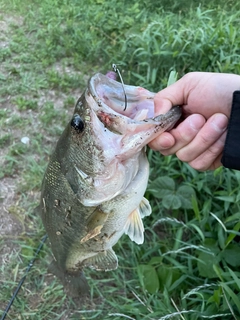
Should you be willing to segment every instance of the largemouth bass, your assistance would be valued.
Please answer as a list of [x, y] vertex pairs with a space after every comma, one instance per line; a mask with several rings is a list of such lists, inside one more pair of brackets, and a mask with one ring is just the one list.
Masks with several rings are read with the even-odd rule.
[[99, 270], [109, 270], [116, 269], [118, 265], [118, 260], [112, 248], [124, 233], [139, 245], [144, 242], [144, 230], [142, 218], [151, 214], [151, 208], [149, 202], [144, 197], [149, 175], [149, 166], [144, 147], [158, 134], [173, 127], [181, 115], [181, 107], [173, 107], [167, 114], [154, 117], [154, 105], [153, 101], [154, 93], [140, 87], [125, 85], [124, 87], [127, 98], [127, 108], [123, 108], [125, 100], [122, 84], [99, 73], [90, 78], [87, 88], [76, 104], [73, 116], [62, 134], [52, 155], [43, 180], [41, 196], [41, 216], [49, 238], [54, 259], [50, 270], [57, 275], [68, 289], [69, 293], [74, 296], [88, 292], [88, 285], [83, 273], [84, 267], [89, 267]]

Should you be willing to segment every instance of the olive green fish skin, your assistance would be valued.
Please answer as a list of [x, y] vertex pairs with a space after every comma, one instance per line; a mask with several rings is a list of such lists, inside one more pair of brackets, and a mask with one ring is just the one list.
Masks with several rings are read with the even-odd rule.
[[127, 96], [131, 98], [126, 110], [127, 116], [124, 112], [124, 97], [121, 84], [102, 75], [98, 74], [91, 78], [88, 86], [76, 105], [73, 117], [63, 132], [51, 157], [43, 179], [41, 197], [41, 217], [49, 238], [53, 255], [53, 261], [50, 270], [60, 278], [70, 295], [75, 296], [87, 294], [89, 290], [87, 282], [83, 274], [83, 268], [88, 267], [104, 271], [116, 269], [118, 265], [118, 260], [112, 248], [124, 233], [138, 244], [143, 243], [144, 233], [142, 218], [151, 214], [151, 208], [147, 200], [143, 197], [146, 189], [149, 175], [149, 166], [145, 151], [146, 144], [158, 134], [170, 128], [179, 118], [181, 114], [180, 108], [176, 107], [169, 111], [166, 115], [149, 118], [153, 113], [153, 98], [154, 94], [142, 88], [130, 86], [125, 86]]
[[[89, 252], [89, 247], [92, 243], [80, 244], [80, 239], [89, 232], [86, 227], [88, 219], [97, 208], [92, 206], [86, 207], [79, 202], [77, 194], [81, 192], [76, 173], [74, 169], [74, 163], [78, 161], [78, 153], [75, 149], [80, 142], [83, 149], [88, 150], [88, 154], [95, 153], [95, 158], [101, 158], [101, 151], [92, 145], [85, 139], [81, 141], [76, 141], [76, 147], [73, 143], [73, 138], [79, 138], [77, 136], [69, 123], [58, 142], [55, 150], [51, 158], [43, 180], [41, 199], [41, 213], [42, 219], [50, 240], [54, 259], [51, 268], [52, 271], [59, 276], [66, 286], [68, 282], [64, 280], [68, 278], [68, 281], [72, 282], [71, 295], [76, 296], [79, 294], [86, 294], [88, 291], [88, 286], [86, 281], [81, 274], [81, 267], [73, 268], [67, 268], [66, 262], [74, 243], [79, 243], [80, 255], [85, 251]], [[82, 166], [86, 172], [94, 172], [95, 168], [88, 161], [88, 166]], [[87, 154], [83, 154], [83, 160], [80, 156], [80, 160], [84, 165], [84, 158], [88, 159]], [[80, 275], [82, 280], [79, 286], [75, 282]], [[86, 130], [91, 136], [91, 127], [87, 127]], [[104, 249], [100, 248], [101, 252]]]

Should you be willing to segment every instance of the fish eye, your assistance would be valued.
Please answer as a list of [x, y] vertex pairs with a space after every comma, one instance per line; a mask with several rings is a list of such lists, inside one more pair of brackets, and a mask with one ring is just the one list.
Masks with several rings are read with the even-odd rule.
[[77, 114], [75, 114], [72, 119], [71, 124], [71, 125], [77, 132], [78, 133], [82, 132], [84, 129], [84, 122], [81, 117]]

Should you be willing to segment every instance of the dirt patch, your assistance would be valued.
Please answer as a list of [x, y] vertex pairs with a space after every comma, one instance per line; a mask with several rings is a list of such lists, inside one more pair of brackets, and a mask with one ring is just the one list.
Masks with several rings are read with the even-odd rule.
[[16, 187], [15, 183], [15, 179], [11, 178], [5, 178], [1, 180], [0, 181], [0, 196], [1, 200], [0, 207], [0, 221], [1, 219], [0, 231], [2, 236], [7, 235], [12, 235], [16, 236], [22, 231], [22, 227], [19, 225], [19, 221], [12, 215], [11, 215], [9, 211], [9, 207], [17, 203], [18, 199], [18, 197], [15, 191]]
[[[37, 98], [31, 92], [25, 96], [21, 95], [26, 101], [32, 99], [37, 99], [38, 109], [36, 110], [19, 110], [16, 105], [15, 101], [18, 96], [10, 95], [6, 95], [1, 98], [0, 103], [0, 133], [0, 139], [8, 134], [8, 141], [4, 145], [0, 145], [0, 169], [4, 168], [0, 182], [0, 241], [0, 265], [6, 265], [9, 263], [10, 255], [19, 251], [19, 245], [14, 241], [27, 231], [32, 231], [31, 226], [35, 221], [29, 221], [26, 215], [24, 197], [29, 202], [36, 202], [40, 195], [40, 189], [38, 190], [23, 192], [19, 187], [23, 179], [22, 177], [23, 171], [21, 170], [24, 166], [24, 155], [21, 157], [21, 148], [28, 147], [20, 140], [24, 137], [29, 138], [30, 145], [38, 133], [44, 134], [39, 117], [42, 108], [46, 102], [52, 102], [56, 110], [68, 117], [73, 111], [73, 107], [68, 109], [64, 108], [64, 102], [68, 96], [58, 90], [39, 90], [37, 93]], [[20, 27], [24, 24], [24, 18], [22, 17], [6, 14], [0, 11], [0, 49], [7, 49], [12, 40], [13, 32], [11, 26]], [[2, 76], [7, 77], [15, 76], [6, 71], [5, 60], [0, 67], [0, 81]], [[12, 161], [13, 165], [12, 171], [9, 174], [5, 169], [7, 164]], [[54, 138], [48, 138], [45, 133], [43, 144], [47, 142], [52, 145]], [[77, 99], [80, 95], [80, 89], [72, 92], [73, 99]], [[65, 72], [60, 63], [53, 66], [57, 71]], [[34, 150], [32, 156], [37, 162], [39, 157], [38, 150]], [[17, 145], [18, 149], [11, 154], [9, 154], [10, 149]], [[11, 62], [11, 67], [18, 69], [20, 65]], [[18, 126], [20, 120], [23, 123], [21, 127]], [[67, 69], [68, 74], [74, 70]]]
[[13, 251], [18, 251], [18, 245], [11, 240], [16, 239], [22, 233], [24, 228], [22, 224], [18, 218], [9, 212], [15, 205], [17, 209], [18, 196], [15, 191], [16, 187], [15, 183], [16, 183], [15, 179], [11, 178], [5, 178], [0, 181], [0, 222], [1, 220], [0, 229], [0, 233], [1, 237], [4, 241], [0, 249], [0, 265], [8, 263], [9, 257]]
[[8, 46], [9, 42], [9, 36], [8, 36], [10, 32], [10, 25], [14, 25], [19, 27], [22, 26], [23, 22], [23, 18], [18, 16], [13, 16], [7, 15], [7, 14], [0, 11], [0, 15], [1, 19], [0, 24], [0, 48], [4, 48]]
[[[0, 310], [5, 308], [18, 282], [23, 275], [38, 246], [44, 230], [41, 226], [41, 220], [34, 209], [40, 198], [40, 189], [39, 176], [44, 172], [43, 168], [47, 163], [50, 154], [64, 126], [64, 122], [70, 119], [74, 109], [74, 104], [80, 96], [83, 88], [74, 89], [68, 94], [63, 92], [58, 88], [40, 89], [36, 86], [36, 90], [22, 93], [21, 88], [14, 93], [4, 94], [0, 100], [0, 143], [2, 138], [7, 136], [6, 141], [0, 145], [0, 264], [1, 268], [0, 291]], [[62, 319], [69, 319], [70, 315], [74, 314], [75, 306], [69, 307], [70, 302], [64, 296], [64, 292], [55, 276], [47, 273], [47, 265], [51, 258], [51, 254], [43, 249], [40, 254], [24, 283], [24, 288], [19, 295], [19, 301], [27, 304], [23, 311], [40, 309], [45, 306], [50, 309], [54, 302], [54, 313], [64, 313]], [[0, 49], [8, 50], [12, 39], [12, 30], [10, 25], [21, 26], [24, 22], [24, 18], [5, 15], [0, 11]], [[3, 62], [0, 66], [0, 78], [7, 82], [10, 77], [14, 83], [16, 77], [21, 82], [25, 75], [19, 64], [12, 61], [10, 56], [9, 61]], [[61, 75], [66, 74], [70, 77], [81, 76], [84, 81], [89, 76], [83, 76], [71, 66], [65, 67], [60, 62], [52, 65], [52, 69]], [[26, 182], [26, 172], [31, 184], [36, 170], [38, 173], [36, 187], [31, 191], [29, 187], [21, 188]], [[57, 117], [50, 119], [46, 106], [46, 105], [53, 104], [53, 110], [49, 109]], [[35, 103], [32, 109], [25, 109], [25, 101]], [[49, 128], [53, 130], [46, 133], [43, 126], [49, 120]], [[30, 172], [27, 172], [30, 157], [34, 160]], [[11, 307], [11, 315], [18, 314], [17, 307]], [[45, 123], [40, 119], [45, 113], [49, 117]], [[57, 292], [52, 293], [52, 288], [57, 288]], [[46, 291], [48, 295], [49, 302], [46, 302]], [[49, 242], [45, 246], [49, 251]], [[26, 136], [29, 140], [21, 140]], [[9, 72], [9, 64], [12, 68]], [[29, 319], [21, 316], [21, 319]], [[9, 164], [10, 170], [6, 169]], [[35, 78], [29, 81], [34, 82]], [[35, 277], [31, 278], [33, 273]]]

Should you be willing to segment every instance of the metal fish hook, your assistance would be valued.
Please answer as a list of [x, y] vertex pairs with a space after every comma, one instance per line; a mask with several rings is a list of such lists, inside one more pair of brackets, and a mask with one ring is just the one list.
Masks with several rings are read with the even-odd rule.
[[123, 111], [125, 111], [127, 107], [127, 98], [124, 86], [124, 83], [120, 72], [116, 64], [112, 64], [112, 67], [114, 71], [115, 72], [117, 73], [120, 79], [122, 86], [125, 98], [125, 106]]

